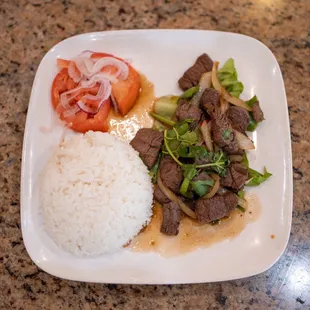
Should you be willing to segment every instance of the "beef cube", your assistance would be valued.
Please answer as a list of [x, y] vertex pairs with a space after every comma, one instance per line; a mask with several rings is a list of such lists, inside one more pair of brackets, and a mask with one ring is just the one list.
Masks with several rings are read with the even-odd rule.
[[198, 222], [201, 224], [205, 224], [222, 218], [229, 215], [237, 206], [238, 202], [238, 198], [233, 192], [228, 192], [222, 195], [216, 195], [209, 199], [204, 199], [202, 198], [196, 201], [195, 213], [197, 217]]
[[213, 117], [215, 113], [216, 114], [219, 114], [220, 112], [220, 93], [216, 90], [212, 88], [207, 88], [203, 93], [201, 98], [200, 101], [200, 105], [205, 112], [210, 116]]
[[130, 143], [135, 150], [139, 152], [140, 157], [144, 163], [149, 169], [154, 166], [158, 157], [159, 152], [163, 143], [163, 133], [153, 129], [149, 128], [140, 128], [133, 140]]
[[176, 194], [180, 193], [179, 192], [179, 189], [183, 180], [183, 173], [181, 167], [169, 156], [164, 156], [161, 161], [160, 164], [159, 168], [161, 180], [162, 180], [163, 184]]
[[227, 113], [228, 118], [231, 122], [233, 128], [238, 131], [242, 133], [245, 133], [250, 121], [250, 117], [248, 112], [243, 108], [234, 106], [230, 106], [232, 107], [229, 107], [226, 113]]
[[194, 65], [185, 71], [182, 77], [178, 80], [179, 85], [182, 90], [186, 90], [190, 88], [199, 84], [199, 81], [203, 73], [211, 71], [213, 66], [213, 62], [211, 58], [206, 54], [205, 53], [198, 57]]
[[178, 235], [179, 231], [179, 226], [181, 218], [181, 211], [177, 202], [170, 202], [169, 203], [165, 203], [163, 206], [163, 219], [160, 231], [165, 234], [168, 235], [174, 236]]
[[158, 203], [163, 204], [167, 203], [171, 200], [165, 196], [165, 195], [159, 187], [158, 184], [155, 188], [154, 193], [154, 198]]
[[227, 167], [226, 171], [226, 175], [221, 180], [221, 184], [223, 187], [227, 187], [237, 191], [240, 190], [248, 179], [248, 168], [243, 165], [244, 164], [238, 163], [232, 163]]

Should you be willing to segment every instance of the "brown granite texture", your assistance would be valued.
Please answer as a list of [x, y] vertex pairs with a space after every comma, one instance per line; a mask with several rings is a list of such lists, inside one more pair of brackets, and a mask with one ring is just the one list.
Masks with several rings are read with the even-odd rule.
[[[140, 1], [81, 1], [0, 0], [0, 194], [0, 309], [189, 309], [273, 309], [310, 309], [310, 211], [309, 192], [310, 150], [309, 146], [310, 98], [310, 0], [226, 0]], [[20, 213], [19, 197], [22, 142], [29, 98], [34, 75], [42, 57], [56, 43], [67, 37], [84, 32], [129, 28], [188, 28], [221, 30], [247, 34], [264, 42], [275, 54], [279, 62], [284, 76], [289, 107], [292, 136], [294, 175], [294, 206], [292, 232], [288, 247], [278, 263], [265, 273], [250, 278], [222, 283], [191, 285], [153, 286], [87, 284], [58, 279], [39, 270], [30, 259], [23, 244], [20, 228]]]

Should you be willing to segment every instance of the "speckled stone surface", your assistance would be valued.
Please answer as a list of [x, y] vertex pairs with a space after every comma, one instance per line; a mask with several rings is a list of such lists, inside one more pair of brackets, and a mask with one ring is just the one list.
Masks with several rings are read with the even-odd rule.
[[[310, 309], [310, 204], [309, 193], [310, 149], [309, 145], [310, 99], [310, 0], [281, 0], [145, 1], [79, 1], [0, 0], [0, 192], [0, 309], [268, 309]], [[222, 283], [191, 285], [157, 286], [107, 285], [79, 283], [58, 279], [39, 270], [30, 259], [23, 244], [20, 227], [19, 200], [21, 156], [24, 127], [29, 97], [35, 72], [43, 56], [54, 44], [72, 35], [85, 32], [129, 28], [181, 28], [212, 29], [242, 33], [255, 37], [267, 45], [275, 54], [279, 62], [284, 76], [289, 107], [292, 136], [294, 175], [294, 206], [292, 231], [288, 247], [279, 261], [267, 272], [250, 278]]]

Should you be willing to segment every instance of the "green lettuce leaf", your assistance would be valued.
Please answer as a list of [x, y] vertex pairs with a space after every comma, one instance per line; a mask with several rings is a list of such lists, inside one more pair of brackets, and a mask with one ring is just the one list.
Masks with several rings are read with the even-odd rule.
[[214, 181], [212, 180], [202, 180], [198, 181], [193, 181], [190, 183], [191, 187], [191, 188], [197, 195], [201, 197], [205, 195], [213, 185], [214, 183]]
[[239, 97], [242, 92], [244, 88], [243, 83], [239, 81], [238, 80], [238, 75], [234, 64], [234, 60], [230, 57], [225, 63], [222, 68], [218, 71], [218, 76], [221, 83], [230, 94], [235, 97], [239, 98]]
[[267, 171], [266, 167], [264, 167], [264, 171], [263, 174], [262, 174], [257, 171], [253, 169], [249, 168], [249, 180], [246, 184], [246, 186], [257, 186], [264, 182], [265, 181], [273, 175]]

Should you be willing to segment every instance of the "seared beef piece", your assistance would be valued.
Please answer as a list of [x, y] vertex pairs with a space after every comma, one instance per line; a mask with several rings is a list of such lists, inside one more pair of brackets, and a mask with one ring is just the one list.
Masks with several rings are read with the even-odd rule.
[[154, 198], [158, 203], [163, 204], [168, 203], [170, 201], [161, 190], [157, 184], [154, 191]]
[[233, 192], [228, 192], [222, 195], [216, 195], [209, 199], [204, 199], [202, 198], [196, 201], [195, 213], [197, 217], [198, 222], [201, 224], [205, 224], [224, 217], [229, 215], [232, 210], [237, 207], [238, 202], [238, 198]]
[[170, 203], [165, 203], [163, 206], [163, 219], [160, 231], [165, 234], [170, 235], [178, 235], [179, 231], [179, 226], [181, 218], [181, 211], [178, 204], [175, 202], [168, 202]]
[[163, 142], [163, 133], [153, 129], [149, 128], [140, 128], [133, 140], [130, 143], [133, 148], [138, 151], [141, 158], [145, 165], [149, 168], [155, 165], [160, 150]]
[[255, 102], [252, 107], [252, 114], [253, 118], [256, 122], [260, 122], [264, 120], [264, 116], [263, 112], [260, 107], [259, 102]]
[[248, 168], [243, 165], [244, 164], [238, 163], [231, 163], [226, 170], [226, 175], [221, 180], [221, 184], [223, 187], [227, 187], [237, 191], [241, 189], [244, 185], [248, 178]]
[[215, 115], [213, 114], [217, 114], [219, 113], [220, 105], [220, 93], [216, 90], [212, 88], [207, 88], [202, 95], [201, 99], [200, 100], [200, 105], [205, 112], [212, 117]]
[[226, 114], [216, 113], [215, 113], [211, 121], [211, 129], [212, 139], [216, 145], [223, 149], [226, 153], [231, 154], [235, 154], [242, 155], [243, 151], [239, 149], [239, 148], [231, 123]]
[[203, 118], [203, 113], [201, 109], [191, 104], [187, 101], [183, 99], [181, 99], [175, 112], [176, 117], [178, 121], [182, 121], [190, 119], [190, 120], [194, 120], [201, 121]]
[[223, 149], [227, 154], [232, 155], [243, 155], [244, 153], [245, 152], [241, 149], [240, 149], [236, 140], [234, 136], [234, 140], [228, 145], [224, 147], [223, 148]]
[[240, 107], [232, 106], [228, 108], [227, 113], [228, 118], [231, 122], [233, 128], [238, 131], [242, 133], [244, 133], [249, 125], [250, 119], [249, 113], [244, 109]]
[[170, 189], [176, 194], [178, 194], [180, 186], [183, 180], [183, 173], [181, 167], [169, 156], [164, 156], [161, 161], [160, 164], [159, 168], [160, 170], [160, 174], [163, 184]]
[[178, 80], [179, 85], [182, 90], [186, 90], [194, 86], [198, 85], [200, 79], [203, 73], [211, 71], [213, 66], [213, 62], [211, 58], [206, 54], [205, 53], [200, 56], [197, 59], [194, 65], [185, 71], [182, 77]]

